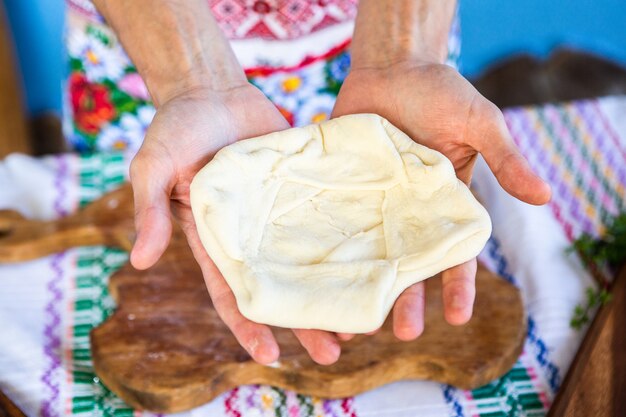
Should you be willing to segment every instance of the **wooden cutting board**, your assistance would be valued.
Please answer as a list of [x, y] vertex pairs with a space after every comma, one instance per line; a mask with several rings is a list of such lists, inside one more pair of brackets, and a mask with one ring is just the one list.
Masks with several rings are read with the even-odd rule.
[[[101, 380], [131, 406], [158, 412], [174, 412], [189, 409], [209, 401], [224, 391], [243, 384], [269, 384], [305, 394], [331, 398], [350, 396], [394, 381], [406, 379], [429, 379], [469, 389], [478, 387], [502, 375], [512, 367], [521, 352], [526, 332], [524, 312], [519, 292], [515, 287], [479, 266], [477, 280], [477, 295], [473, 318], [467, 325], [458, 327], [449, 326], [443, 319], [440, 276], [427, 280], [426, 330], [420, 338], [412, 342], [401, 342], [394, 337], [389, 322], [375, 336], [359, 336], [348, 342], [342, 342], [342, 358], [332, 366], [318, 366], [307, 355], [289, 329], [274, 328], [274, 332], [281, 347], [281, 359], [273, 366], [264, 366], [254, 363], [222, 322], [213, 308], [200, 272], [181, 232], [176, 229], [171, 245], [158, 263], [147, 271], [136, 271], [128, 263], [110, 278], [110, 291], [119, 306], [114, 314], [90, 334], [94, 367]], [[129, 248], [132, 235], [132, 197], [128, 186], [102, 198], [77, 214], [56, 222], [31, 222], [13, 213], [0, 212], [0, 263], [30, 259], [74, 246], [90, 244], [103, 244]]]

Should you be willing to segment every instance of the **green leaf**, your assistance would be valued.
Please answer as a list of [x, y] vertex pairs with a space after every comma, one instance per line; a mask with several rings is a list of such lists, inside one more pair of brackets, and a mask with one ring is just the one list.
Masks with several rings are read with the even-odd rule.
[[129, 95], [122, 91], [114, 87], [111, 91], [111, 99], [118, 114], [125, 113], [136, 113], [137, 108], [142, 104], [142, 102], [133, 98]]
[[626, 212], [624, 212], [609, 221], [606, 225], [606, 230], [603, 236], [597, 237], [584, 233], [572, 243], [569, 250], [576, 250], [581, 256], [589, 268], [591, 263], [598, 267], [602, 265], [606, 265], [614, 267], [626, 262]]
[[87, 25], [86, 29], [86, 33], [95, 37], [99, 39], [103, 44], [107, 46], [111, 46], [111, 38], [100, 29], [96, 27], [91, 25]]
[[606, 304], [612, 300], [613, 295], [605, 289], [604, 289], [600, 292], [599, 297], [601, 306]]
[[[582, 234], [566, 249], [566, 253], [577, 252], [588, 269], [595, 273], [616, 267], [626, 262], [626, 212], [622, 212], [614, 218], [606, 222], [606, 229], [603, 236], [596, 237], [586, 233]], [[590, 320], [589, 312], [600, 305], [604, 305], [610, 301], [612, 296], [606, 288], [598, 290], [591, 288], [586, 288], [586, 306], [576, 306], [570, 325], [574, 328], [579, 328]]]
[[82, 72], [83, 70], [83, 64], [81, 60], [76, 58], [70, 58], [70, 62], [69, 63], [71, 71], [77, 71]]

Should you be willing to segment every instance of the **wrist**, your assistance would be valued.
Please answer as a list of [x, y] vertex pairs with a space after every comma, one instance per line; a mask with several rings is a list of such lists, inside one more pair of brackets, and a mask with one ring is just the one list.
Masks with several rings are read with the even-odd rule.
[[211, 89], [224, 91], [246, 83], [246, 78], [243, 71], [213, 16], [206, 0], [187, 0], [183, 1], [159, 0], [94, 0], [96, 5], [114, 31], [145, 82], [155, 105], [158, 106], [187, 91], [198, 89]]
[[448, 53], [448, 36], [455, 8], [455, 0], [360, 0], [352, 49], [352, 58], [353, 68], [385, 68], [402, 62], [444, 64]]
[[366, 56], [359, 59], [353, 59], [351, 65], [350, 71], [362, 69], [388, 69], [398, 67], [411, 67], [430, 64], [444, 64], [447, 57], [447, 49], [444, 53], [431, 50], [423, 50], [410, 53], [406, 53], [390, 55], [378, 55]]
[[196, 68], [192, 70], [184, 71], [179, 71], [178, 74], [185, 74], [183, 77], [179, 76], [171, 76], [159, 72], [152, 74], [148, 71], [144, 71], [143, 76], [151, 96], [156, 107], [181, 96], [215, 95], [245, 86], [249, 85], [243, 71], [236, 71], [241, 69], [237, 67], [225, 73], [217, 74], [209, 69], [202, 69]]

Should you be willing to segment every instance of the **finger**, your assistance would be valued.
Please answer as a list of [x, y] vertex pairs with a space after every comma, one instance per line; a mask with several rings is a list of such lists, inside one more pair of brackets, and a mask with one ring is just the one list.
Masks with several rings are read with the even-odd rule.
[[425, 294], [425, 287], [423, 282], [419, 282], [407, 288], [397, 299], [393, 311], [393, 331], [397, 338], [404, 341], [414, 340], [421, 335], [424, 329], [424, 316]]
[[482, 97], [477, 97], [472, 104], [468, 126], [469, 141], [471, 146], [481, 153], [500, 184], [508, 193], [522, 201], [532, 204], [541, 205], [547, 203], [551, 196], [551, 190], [549, 185], [533, 172], [525, 158], [521, 155], [510, 134], [501, 111], [492, 103]]
[[444, 315], [447, 322], [453, 325], [461, 325], [467, 323], [470, 319], [472, 315], [475, 296], [475, 279], [477, 266], [476, 259], [451, 268], [442, 273], [442, 290], [444, 310]]
[[196, 260], [201, 267], [206, 284], [214, 306], [218, 314], [242, 346], [256, 362], [263, 364], [270, 364], [278, 359], [280, 352], [279, 347], [269, 327], [265, 325], [253, 322], [242, 315], [238, 308], [234, 294], [218, 269], [209, 257], [201, 243], [194, 223], [190, 222], [182, 226]]
[[355, 334], [349, 333], [336, 333], [336, 336], [342, 341], [348, 341], [354, 338], [355, 336]]
[[313, 360], [320, 365], [329, 365], [334, 363], [340, 358], [341, 348], [335, 336], [329, 332], [320, 330], [294, 329], [293, 332], [302, 345], [307, 351]]
[[[220, 279], [227, 288], [221, 288], [220, 293], [212, 297], [214, 306], [220, 317], [231, 331], [239, 343], [250, 355], [256, 362], [267, 365], [278, 360], [280, 352], [279, 347], [271, 330], [267, 325], [256, 323], [244, 317], [238, 309], [234, 295], [223, 279]], [[218, 277], [209, 277], [208, 280], [218, 281]]]
[[172, 187], [170, 182], [173, 175], [166, 169], [161, 169], [150, 159], [139, 152], [131, 164], [130, 175], [133, 190], [135, 211], [135, 225], [137, 237], [130, 256], [131, 264], [138, 269], [145, 269], [151, 267], [160, 257], [167, 247], [171, 236], [170, 196]]

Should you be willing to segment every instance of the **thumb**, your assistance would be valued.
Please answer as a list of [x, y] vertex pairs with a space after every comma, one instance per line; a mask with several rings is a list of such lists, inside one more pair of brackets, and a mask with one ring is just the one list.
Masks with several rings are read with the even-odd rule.
[[159, 164], [157, 160], [148, 153], [140, 150], [131, 163], [130, 174], [134, 197], [135, 213], [135, 225], [137, 237], [130, 256], [131, 264], [138, 269], [147, 269], [156, 263], [168, 246], [172, 229], [170, 207], [170, 197], [172, 189], [171, 181], [173, 174], [171, 169], [164, 169], [163, 164]]
[[529, 204], [542, 205], [548, 202], [551, 197], [551, 190], [548, 184], [532, 171], [528, 163], [516, 146], [506, 125], [502, 112], [492, 103], [481, 96], [477, 96], [472, 105], [468, 122], [469, 144], [480, 152], [503, 189], [513, 196]]

